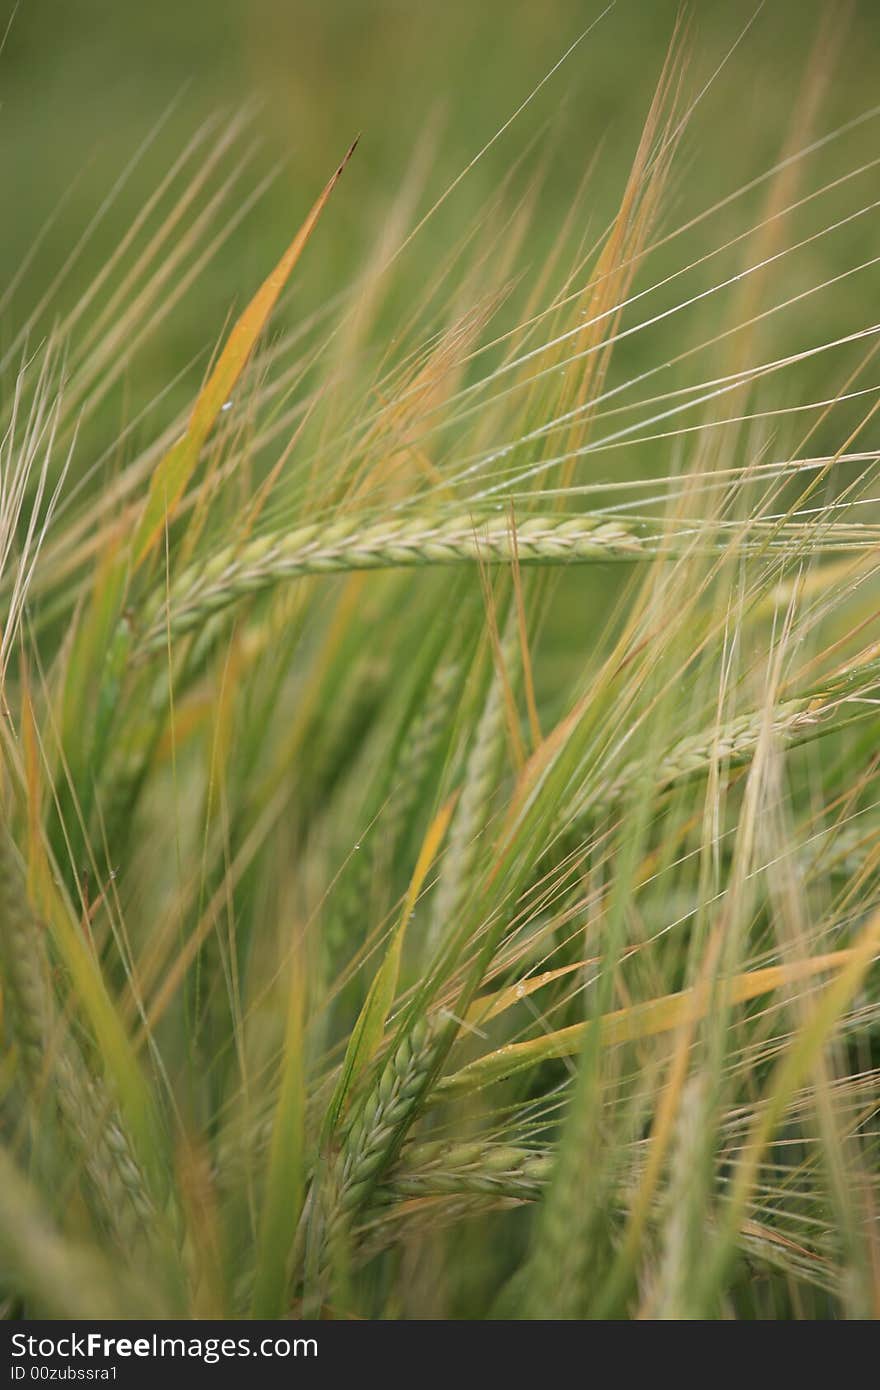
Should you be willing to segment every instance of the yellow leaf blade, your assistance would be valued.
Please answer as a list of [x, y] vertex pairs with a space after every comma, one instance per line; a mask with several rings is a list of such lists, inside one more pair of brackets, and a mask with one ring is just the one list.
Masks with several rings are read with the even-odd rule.
[[498, 1016], [514, 1005], [551, 983], [596, 963], [596, 958], [579, 961], [529, 977], [492, 994], [479, 996], [469, 1007], [466, 1014], [467, 1022], [475, 1025], [484, 1023]]
[[[579, 1052], [591, 1023], [583, 1022], [519, 1043], [507, 1045], [471, 1063], [441, 1082], [437, 1092], [443, 1096], [476, 1089], [544, 1061], [574, 1055]], [[634, 1041], [673, 1030], [686, 1022], [696, 1022], [705, 1017], [715, 996], [711, 987], [701, 986], [648, 1001], [603, 1016], [599, 1021], [603, 1046]], [[843, 966], [851, 959], [852, 951], [842, 950], [799, 962], [744, 972], [715, 987], [725, 990], [726, 1002], [742, 1003], [775, 990], [783, 985]]]
[[310, 210], [304, 222], [279, 261], [237, 320], [211, 374], [198, 396], [185, 433], [162, 458], [154, 471], [146, 504], [133, 541], [133, 566], [138, 568], [152, 551], [183, 493], [195, 468], [199, 454], [223, 406], [235, 386], [282, 291], [309, 240], [323, 210], [357, 144], [356, 139]]

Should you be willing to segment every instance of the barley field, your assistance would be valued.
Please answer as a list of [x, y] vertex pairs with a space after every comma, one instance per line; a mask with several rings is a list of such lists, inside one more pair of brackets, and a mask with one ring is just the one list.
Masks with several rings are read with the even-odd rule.
[[0, 60], [0, 158], [4, 173], [0, 334], [0, 1303], [4, 1319], [866, 1319], [880, 1314], [880, 83], [880, 17], [872, 3], [631, 3], [198, 0], [187, 6], [36, 1], [10, 10]]

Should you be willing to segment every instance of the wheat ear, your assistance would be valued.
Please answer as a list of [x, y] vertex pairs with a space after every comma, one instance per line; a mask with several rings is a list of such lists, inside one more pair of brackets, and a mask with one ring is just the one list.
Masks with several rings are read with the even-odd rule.
[[74, 1136], [96, 1196], [101, 1218], [114, 1229], [121, 1244], [128, 1244], [146, 1229], [156, 1214], [143, 1173], [134, 1156], [119, 1115], [98, 1079], [92, 1077], [74, 1039], [64, 1031], [49, 983], [49, 964], [40, 924], [28, 906], [24, 882], [9, 832], [0, 822], [0, 963], [5, 977], [13, 1032], [19, 1047], [25, 1076], [33, 1095], [52, 1069], [58, 1106], [64, 1124]]
[[147, 607], [137, 651], [142, 654], [162, 647], [169, 635], [173, 638], [200, 627], [212, 616], [235, 601], [260, 592], [284, 580], [303, 575], [394, 567], [434, 566], [467, 563], [509, 563], [516, 557], [525, 564], [630, 560], [644, 553], [644, 541], [634, 530], [603, 517], [529, 518], [517, 526], [515, 543], [508, 517], [501, 515], [482, 520], [470, 515], [444, 520], [429, 520], [411, 516], [367, 526], [350, 522], [303, 527], [286, 534], [271, 534], [236, 547], [225, 547], [206, 562], [188, 567], [173, 584], [169, 596], [159, 595]]
[[[525, 565], [625, 561], [662, 555], [671, 558], [700, 549], [692, 527], [677, 537], [666, 535], [661, 524], [624, 523], [602, 514], [530, 516], [517, 525], [515, 534], [506, 515], [494, 512], [488, 516], [473, 513], [446, 518], [425, 518], [410, 514], [374, 523], [351, 521], [311, 524], [283, 533], [275, 532], [237, 545], [221, 547], [210, 559], [189, 565], [173, 583], [169, 594], [160, 593], [147, 603], [135, 648], [142, 655], [162, 647], [169, 640], [201, 627], [226, 606], [289, 579], [304, 575], [387, 568], [453, 565], [465, 563], [506, 564], [515, 561]], [[753, 525], [746, 540], [735, 545], [736, 554], [799, 555], [811, 538], [811, 528], [794, 523], [769, 531]], [[843, 526], [822, 530], [822, 548], [839, 551], [860, 549], [874, 542], [869, 528]], [[718, 544], [712, 544], [709, 553], [721, 553]]]
[[530, 1148], [477, 1140], [469, 1143], [443, 1142], [410, 1145], [401, 1160], [375, 1194], [376, 1203], [389, 1203], [417, 1197], [480, 1195], [530, 1201], [539, 1197], [552, 1170], [551, 1155]]
[[457, 922], [471, 888], [493, 797], [503, 762], [507, 734], [505, 682], [515, 682], [520, 663], [519, 632], [515, 611], [510, 612], [500, 646], [501, 669], [493, 670], [488, 691], [467, 759], [462, 790], [450, 831], [448, 845], [441, 865], [428, 934], [428, 948], [433, 949], [443, 940], [448, 924]]

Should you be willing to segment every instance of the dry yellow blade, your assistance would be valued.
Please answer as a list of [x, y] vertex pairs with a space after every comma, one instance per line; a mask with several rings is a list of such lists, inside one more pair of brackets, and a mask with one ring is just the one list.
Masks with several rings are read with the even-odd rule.
[[224, 404], [228, 399], [287, 281], [302, 253], [330, 196], [357, 144], [356, 139], [315, 203], [290, 245], [236, 322], [210, 376], [198, 396], [185, 433], [163, 457], [154, 472], [147, 501], [133, 541], [133, 566], [138, 567], [152, 551], [163, 531], [166, 521], [173, 513], [194, 471], [199, 454]]
[[[635, 1005], [603, 1016], [599, 1021], [602, 1042], [604, 1046], [633, 1041], [672, 1030], [687, 1022], [695, 1022], [705, 1017], [720, 987], [727, 1003], [742, 1003], [790, 983], [843, 966], [852, 958], [853, 950], [843, 950], [792, 963], [742, 973], [712, 988], [705, 985]], [[509, 1044], [469, 1064], [439, 1084], [438, 1092], [445, 1096], [452, 1092], [471, 1091], [549, 1059], [575, 1055], [581, 1048], [590, 1023], [584, 1022], [516, 1044]]]
[[496, 1017], [520, 1001], [552, 982], [597, 963], [597, 958], [580, 960], [568, 965], [533, 975], [491, 994], [478, 997], [467, 1010], [466, 1019], [469, 1024], [480, 1024]]

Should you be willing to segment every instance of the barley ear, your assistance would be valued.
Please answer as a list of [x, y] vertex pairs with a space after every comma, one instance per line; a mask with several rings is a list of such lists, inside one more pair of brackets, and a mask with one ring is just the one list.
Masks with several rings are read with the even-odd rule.
[[0, 822], [0, 965], [6, 985], [12, 1031], [20, 1052], [29, 1098], [35, 1101], [49, 1078], [53, 1081], [59, 1116], [82, 1159], [100, 1221], [112, 1230], [123, 1248], [145, 1233], [156, 1215], [144, 1175], [133, 1153], [119, 1114], [99, 1078], [92, 1076], [74, 1037], [66, 1030], [52, 992], [43, 929], [28, 905], [24, 880], [8, 829]]

